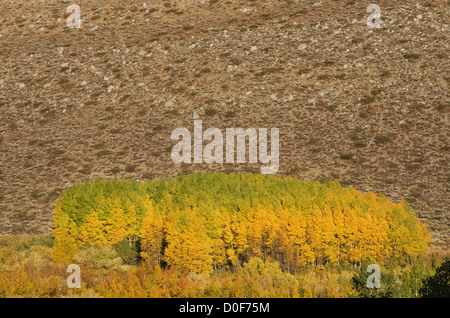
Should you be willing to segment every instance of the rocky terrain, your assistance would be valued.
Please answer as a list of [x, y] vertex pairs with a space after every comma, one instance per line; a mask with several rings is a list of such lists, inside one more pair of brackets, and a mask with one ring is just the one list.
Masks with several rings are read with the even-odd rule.
[[81, 28], [67, 28], [69, 1], [1, 0], [0, 5], [0, 234], [29, 234], [51, 232], [54, 201], [65, 187], [94, 178], [132, 178], [140, 180], [173, 177], [179, 174], [203, 171], [259, 172], [260, 164], [174, 164], [169, 153], [175, 143], [170, 137], [174, 128], [185, 127], [192, 131], [194, 117], [202, 119], [204, 127], [280, 128], [280, 174], [315, 180], [338, 179], [343, 185], [383, 194], [395, 202], [405, 198], [432, 232], [435, 247], [448, 248], [450, 243], [449, 196], [449, 57], [449, 1], [380, 1], [382, 28], [367, 27], [367, 6], [374, 1], [293, 0], [283, 1], [217, 1], [209, 0], [163, 1], [75, 0], [81, 9]]

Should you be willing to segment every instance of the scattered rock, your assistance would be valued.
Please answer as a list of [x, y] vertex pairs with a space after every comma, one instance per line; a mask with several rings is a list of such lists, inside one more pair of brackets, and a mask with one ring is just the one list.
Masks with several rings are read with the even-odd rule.
[[172, 109], [175, 105], [172, 101], [171, 101], [166, 102], [164, 105], [167, 109], [168, 108]]

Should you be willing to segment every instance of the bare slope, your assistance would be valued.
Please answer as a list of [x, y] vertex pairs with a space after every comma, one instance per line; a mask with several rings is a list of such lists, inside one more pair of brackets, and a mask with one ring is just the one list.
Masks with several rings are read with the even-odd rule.
[[204, 127], [280, 128], [280, 173], [316, 180], [332, 178], [363, 191], [381, 192], [394, 201], [407, 198], [419, 216], [431, 229], [436, 245], [449, 246], [448, 181], [449, 137], [448, 54], [449, 50], [448, 1], [380, 1], [384, 26], [380, 29], [369, 29], [366, 24], [367, 1], [156, 1], [116, 1], [77, 1], [81, 8], [83, 28], [70, 30], [66, 26], [68, 1], [1, 1], [0, 11], [0, 233], [35, 233], [51, 231], [54, 201], [64, 187], [89, 178], [163, 178], [196, 171], [259, 171], [259, 165], [174, 165], [170, 158], [171, 132], [178, 127], [192, 128], [194, 111], [202, 120]]

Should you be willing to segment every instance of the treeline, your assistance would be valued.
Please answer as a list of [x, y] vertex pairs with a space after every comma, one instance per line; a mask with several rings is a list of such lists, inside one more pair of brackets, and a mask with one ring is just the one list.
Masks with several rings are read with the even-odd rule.
[[237, 269], [255, 257], [265, 261], [276, 261], [284, 272], [295, 273], [306, 267], [349, 265], [357, 266], [365, 262], [382, 263], [393, 257], [414, 256], [422, 254], [427, 250], [430, 239], [428, 232], [414, 215], [407, 202], [393, 203], [383, 196], [370, 193], [364, 194], [352, 188], [344, 188], [337, 182], [324, 182], [303, 181], [294, 178], [245, 174], [241, 175], [228, 175], [219, 173], [184, 176], [168, 180], [153, 180], [142, 183], [124, 180], [90, 181], [67, 189], [58, 200], [55, 210], [53, 260], [62, 263], [70, 263], [80, 250], [88, 246], [99, 247], [116, 245], [126, 241], [131, 249], [136, 249], [148, 267], [174, 268], [181, 273], [209, 273]]

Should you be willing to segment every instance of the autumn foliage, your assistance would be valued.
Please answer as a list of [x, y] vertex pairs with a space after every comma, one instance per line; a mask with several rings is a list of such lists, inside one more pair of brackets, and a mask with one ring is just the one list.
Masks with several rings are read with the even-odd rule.
[[198, 174], [167, 180], [154, 180], [143, 182], [121, 180], [91, 181], [67, 189], [59, 199], [55, 210], [53, 260], [60, 263], [70, 263], [79, 250], [87, 246], [103, 247], [113, 245], [125, 240], [130, 246], [139, 246], [140, 258], [151, 268], [175, 268], [179, 273], [204, 274], [237, 269], [254, 258], [264, 261], [277, 262], [282, 270], [288, 273], [296, 273], [306, 266], [337, 266], [342, 264], [359, 265], [366, 261], [383, 262], [394, 256], [413, 256], [425, 253], [431, 238], [422, 224], [416, 219], [407, 202], [393, 203], [383, 196], [372, 193], [362, 193], [353, 188], [344, 188], [337, 182], [327, 182], [323, 183], [271, 176], [256, 175]]

